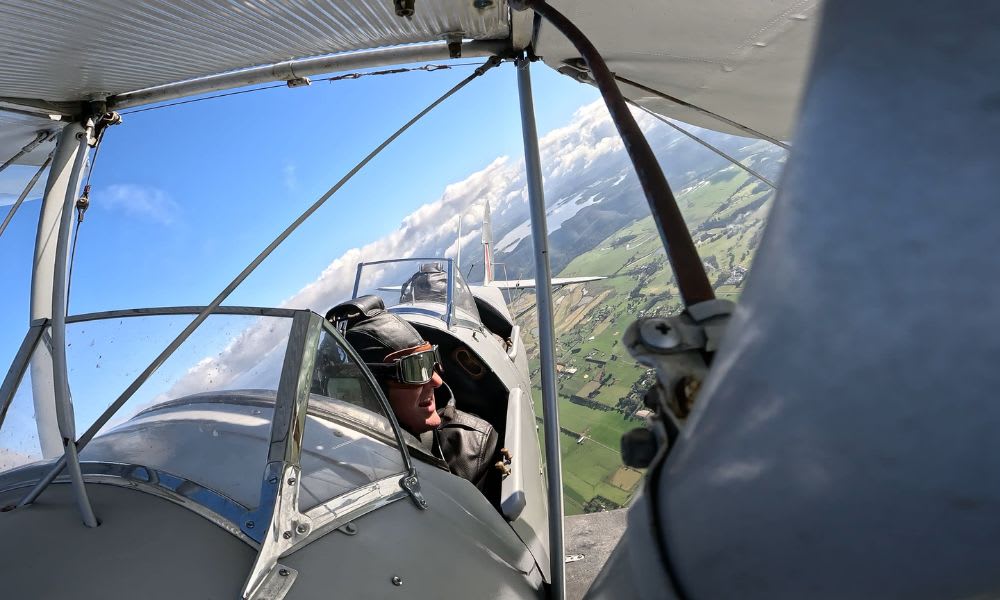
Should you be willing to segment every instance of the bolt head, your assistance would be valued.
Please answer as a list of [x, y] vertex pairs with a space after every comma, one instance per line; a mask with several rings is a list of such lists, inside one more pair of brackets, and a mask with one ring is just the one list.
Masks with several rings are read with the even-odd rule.
[[283, 577], [287, 577], [290, 573], [288, 569], [283, 568], [278, 571], [279, 575]]
[[640, 327], [640, 336], [642, 341], [647, 345], [657, 349], [666, 350], [673, 349], [680, 345], [680, 339], [671, 327], [667, 320], [658, 318], [644, 320]]
[[292, 536], [293, 535], [291, 531], [285, 531], [284, 533], [283, 531], [282, 537], [285, 539], [290, 539]]
[[289, 485], [293, 485], [296, 483], [296, 479], [294, 477], [287, 479], [287, 484]]
[[253, 529], [255, 526], [255, 522], [253, 521], [249, 521], [245, 522], [245, 527], [248, 529]]
[[308, 527], [304, 524], [299, 524], [296, 528], [296, 532], [300, 534], [304, 534], [308, 531]]
[[395, 586], [401, 586], [403, 582], [401, 578], [397, 576], [393, 576], [391, 580], [392, 584]]

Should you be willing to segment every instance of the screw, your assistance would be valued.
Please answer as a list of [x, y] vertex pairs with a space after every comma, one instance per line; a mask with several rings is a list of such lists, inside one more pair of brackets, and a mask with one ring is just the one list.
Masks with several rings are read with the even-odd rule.
[[250, 520], [252, 521], [248, 521], [245, 523], [245, 527], [248, 529], [253, 529], [255, 525], [254, 521]]
[[287, 484], [289, 485], [293, 485], [296, 483], [296, 479], [293, 477], [292, 477], [287, 480]]
[[401, 586], [403, 582], [401, 578], [397, 576], [393, 576], [391, 580], [393, 585], [396, 586]]
[[296, 529], [296, 532], [300, 534], [305, 534], [308, 530], [308, 529], [307, 525], [303, 524], [299, 524]]
[[283, 577], [287, 577], [290, 573], [288, 569], [283, 568], [279, 570], [279, 575]]
[[680, 340], [677, 335], [672, 329], [668, 321], [664, 319], [657, 318], [644, 321], [640, 327], [640, 336], [643, 342], [652, 347], [664, 350], [672, 349], [676, 347], [680, 344]]
[[285, 539], [290, 539], [292, 536], [293, 535], [291, 531], [287, 531], [283, 533], [282, 536]]

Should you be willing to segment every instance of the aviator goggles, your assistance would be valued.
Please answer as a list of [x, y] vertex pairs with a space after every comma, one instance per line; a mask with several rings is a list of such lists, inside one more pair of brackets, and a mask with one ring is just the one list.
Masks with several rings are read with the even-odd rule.
[[394, 360], [390, 363], [365, 363], [374, 374], [390, 377], [399, 383], [413, 385], [424, 385], [431, 381], [435, 370], [441, 371], [441, 361], [437, 345], [432, 345], [430, 349], [417, 352]]

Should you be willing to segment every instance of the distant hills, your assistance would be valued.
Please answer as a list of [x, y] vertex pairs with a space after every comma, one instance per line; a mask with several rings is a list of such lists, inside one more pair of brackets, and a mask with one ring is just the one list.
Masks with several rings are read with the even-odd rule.
[[[558, 273], [571, 261], [617, 230], [650, 214], [644, 195], [623, 147], [619, 147], [576, 173], [574, 178], [560, 178], [558, 187], [545, 189], [549, 231], [550, 259], [553, 273]], [[668, 128], [656, 125], [647, 129], [647, 135], [676, 196], [690, 186], [706, 180], [730, 163]], [[495, 217], [493, 222], [496, 261], [505, 264], [508, 278], [532, 278], [534, 272], [527, 202], [513, 203], [501, 217]], [[688, 126], [704, 139], [770, 178], [777, 178], [784, 151], [766, 142], [741, 138]], [[482, 276], [481, 265], [473, 265], [468, 280], [477, 282]], [[475, 256], [477, 239], [462, 248], [466, 256]]]

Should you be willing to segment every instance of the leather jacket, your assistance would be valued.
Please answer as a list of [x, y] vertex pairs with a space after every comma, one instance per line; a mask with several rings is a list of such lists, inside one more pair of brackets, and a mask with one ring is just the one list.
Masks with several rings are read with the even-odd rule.
[[498, 437], [497, 433], [491, 424], [477, 416], [457, 409], [451, 392], [447, 385], [442, 385], [436, 392], [436, 396], [445, 405], [437, 411], [441, 418], [441, 426], [420, 436], [421, 443], [430, 449], [432, 454], [444, 459], [452, 473], [470, 481], [490, 498], [497, 498], [499, 494], [500, 473], [494, 466], [499, 459]]

